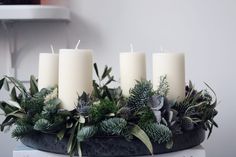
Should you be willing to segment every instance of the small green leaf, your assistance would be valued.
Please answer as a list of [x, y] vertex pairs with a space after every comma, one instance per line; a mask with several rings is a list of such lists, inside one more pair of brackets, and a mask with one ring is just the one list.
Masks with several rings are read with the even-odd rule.
[[12, 100], [18, 102], [19, 101], [17, 96], [16, 89], [14, 86], [11, 91], [11, 92], [10, 96]]
[[98, 68], [96, 63], [94, 63], [94, 67], [97, 77], [100, 79]]
[[143, 142], [146, 146], [151, 154], [153, 154], [153, 147], [151, 142], [149, 138], [145, 132], [137, 125], [133, 125], [132, 129], [131, 130], [131, 134], [133, 135]]
[[15, 121], [15, 117], [11, 116], [6, 116], [5, 120], [4, 120], [0, 126], [1, 131], [3, 131], [5, 126], [12, 125]]
[[[29, 96], [28, 95], [27, 90], [26, 89], [22, 83], [18, 80], [14, 79], [16, 78], [5, 76], [5, 78], [6, 78], [20, 91], [23, 97]], [[7, 83], [8, 85], [8, 82]]]
[[85, 123], [85, 119], [84, 116], [80, 116], [79, 121], [79, 123], [84, 124]]
[[33, 75], [31, 75], [30, 80], [30, 90], [29, 88], [31, 95], [32, 95], [36, 94], [38, 91], [38, 87], [36, 79]]
[[67, 130], [64, 129], [62, 130], [58, 133], [57, 132], [57, 137], [60, 141], [61, 140], [64, 138], [65, 132]]
[[0, 90], [1, 90], [4, 84], [5, 78], [2, 78], [0, 81]]
[[6, 115], [7, 114], [11, 113], [17, 110], [19, 109], [15, 107], [10, 105], [4, 101], [3, 101], [1, 102], [0, 103], [0, 109], [4, 111]]
[[4, 84], [3, 85], [5, 89], [5, 90], [9, 91], [10, 89], [9, 84], [5, 78], [4, 80]]
[[114, 82], [114, 76], [110, 77], [109, 80], [105, 83], [105, 87], [106, 86], [112, 82], [113, 80]]
[[103, 80], [106, 76], [108, 68], [108, 66], [106, 65], [103, 72], [101, 80], [102, 78]]

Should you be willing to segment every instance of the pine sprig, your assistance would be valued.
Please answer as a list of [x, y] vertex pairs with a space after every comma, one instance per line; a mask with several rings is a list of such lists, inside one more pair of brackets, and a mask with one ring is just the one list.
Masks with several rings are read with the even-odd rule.
[[150, 100], [150, 99], [153, 94], [153, 92], [152, 85], [150, 81], [137, 81], [137, 83], [134, 88], [130, 90], [130, 95], [127, 101], [128, 107], [133, 111], [137, 111], [141, 108], [147, 105]]
[[149, 124], [142, 127], [143, 129], [151, 139], [155, 142], [157, 142], [161, 144], [161, 143], [170, 142], [172, 137], [172, 133], [170, 129], [166, 126], [161, 124], [155, 123], [151, 123], [153, 124]]
[[13, 130], [12, 135], [13, 138], [19, 139], [30, 133], [32, 133], [33, 129], [31, 125], [17, 125], [19, 126], [15, 126], [17, 127]]
[[156, 92], [158, 96], [159, 95], [165, 97], [166, 97], [169, 91], [169, 85], [167, 79], [167, 75], [163, 76], [161, 76], [160, 79], [160, 83]]
[[121, 118], [110, 118], [110, 119], [102, 121], [99, 126], [101, 127], [99, 127], [102, 132], [109, 135], [121, 135], [121, 134], [123, 130], [126, 126], [127, 125], [127, 121], [125, 119]]

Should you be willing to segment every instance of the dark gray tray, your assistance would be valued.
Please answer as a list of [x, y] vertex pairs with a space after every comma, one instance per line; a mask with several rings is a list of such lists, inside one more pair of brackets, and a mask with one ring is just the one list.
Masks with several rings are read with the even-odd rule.
[[[121, 137], [94, 137], [82, 143], [82, 152], [84, 156], [108, 157], [134, 156], [151, 155], [147, 149], [143, 143], [137, 139], [132, 140], [130, 142]], [[30, 134], [21, 139], [21, 141], [24, 145], [40, 150], [60, 154], [66, 154], [68, 138], [62, 139], [64, 140], [58, 141], [55, 135], [49, 134], [38, 133], [36, 134]], [[183, 133], [185, 134], [174, 135], [173, 139], [174, 143], [172, 149], [166, 149], [165, 145], [156, 143], [153, 143], [154, 154], [160, 154], [172, 152], [187, 149], [199, 145], [204, 141], [205, 137], [205, 130], [201, 129], [196, 129], [194, 130]]]

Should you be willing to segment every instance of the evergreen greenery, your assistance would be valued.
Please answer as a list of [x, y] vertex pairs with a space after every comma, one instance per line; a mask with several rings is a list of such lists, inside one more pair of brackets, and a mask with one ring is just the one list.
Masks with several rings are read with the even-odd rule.
[[161, 124], [156, 123], [152, 123], [148, 125], [146, 125], [142, 127], [143, 129], [147, 134], [154, 142], [163, 143], [171, 141], [172, 135], [172, 133], [170, 129], [166, 126]]
[[100, 126], [100, 130], [104, 133], [110, 135], [121, 135], [122, 132], [127, 125], [127, 121], [125, 119], [121, 118], [112, 118], [105, 120], [101, 122], [99, 126]]
[[142, 80], [144, 81], [137, 81], [137, 83], [133, 89], [131, 89], [130, 94], [127, 101], [128, 107], [133, 111], [137, 111], [148, 104], [150, 100], [150, 99], [154, 92], [153, 91], [152, 85], [150, 81], [146, 81]]
[[[69, 136], [67, 151], [72, 157], [77, 150], [81, 157], [81, 142], [98, 135], [101, 136], [124, 136], [127, 140], [131, 140], [135, 137], [142, 141], [152, 154], [153, 150], [151, 141], [161, 143], [166, 143], [168, 148], [173, 144], [172, 138], [175, 134], [179, 134], [200, 127], [209, 131], [209, 136], [211, 135], [213, 128], [218, 126], [213, 118], [217, 115], [216, 106], [217, 102], [207, 90], [197, 91], [190, 82], [186, 89], [186, 96], [183, 101], [172, 104], [166, 98], [169, 88], [166, 76], [162, 77], [158, 89], [154, 91], [151, 82], [146, 80], [138, 81], [134, 88], [130, 90], [130, 97], [123, 97], [120, 87], [114, 88], [109, 88], [110, 83], [115, 81], [111, 73], [112, 69], [106, 66], [103, 72], [99, 74], [97, 64], [93, 65], [98, 78], [98, 82], [94, 80], [93, 85], [94, 90], [91, 95], [84, 93], [78, 96], [77, 108], [72, 111], [68, 111], [60, 108], [62, 102], [58, 97], [57, 87], [45, 88], [39, 91], [37, 85], [36, 77], [31, 76], [30, 87], [28, 91], [21, 82], [12, 77], [5, 76], [0, 81], [0, 90], [4, 88], [10, 93], [10, 101], [0, 101], [0, 108], [6, 117], [0, 126], [1, 131], [10, 126], [17, 125], [12, 133], [12, 137], [19, 139], [31, 133], [47, 133], [54, 134], [61, 141], [65, 136]], [[209, 89], [215, 94], [211, 88], [206, 84]]]

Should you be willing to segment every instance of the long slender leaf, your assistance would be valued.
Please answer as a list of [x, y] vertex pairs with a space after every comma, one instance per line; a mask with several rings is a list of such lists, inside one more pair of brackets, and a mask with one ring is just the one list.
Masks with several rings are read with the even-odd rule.
[[32, 95], [36, 94], [38, 91], [38, 87], [36, 79], [33, 75], [30, 77], [30, 90], [29, 88], [31, 95]]
[[15, 117], [13, 116], [7, 116], [0, 126], [0, 130], [3, 131], [5, 126], [12, 125], [15, 121]]
[[97, 77], [100, 79], [98, 68], [96, 63], [94, 63], [94, 67]]
[[112, 69], [113, 68], [109, 68], [106, 66], [104, 71], [102, 75], [102, 79], [103, 79], [109, 75], [111, 73]]
[[4, 79], [4, 81], [3, 85], [5, 89], [5, 90], [9, 91], [10, 89], [9, 85], [6, 79]]
[[108, 68], [108, 66], [106, 65], [102, 75], [101, 79], [104, 79], [106, 76]]
[[12, 113], [13, 112], [17, 110], [18, 110], [18, 108], [10, 105], [4, 101], [3, 101], [1, 102], [0, 103], [0, 109], [4, 111], [6, 115], [7, 114]]
[[11, 92], [10, 96], [12, 100], [18, 102], [19, 104], [19, 100], [17, 96], [16, 89], [14, 86], [11, 91]]
[[29, 96], [28, 95], [27, 91], [23, 84], [19, 81], [12, 77], [5, 76], [16, 88], [20, 91], [23, 97]]
[[131, 130], [131, 134], [133, 135], [143, 142], [146, 146], [151, 154], [153, 154], [153, 147], [151, 142], [149, 138], [145, 132], [137, 125], [133, 124], [133, 126]]
[[0, 81], [0, 90], [1, 90], [4, 84], [5, 77], [4, 79], [3, 77]]
[[77, 121], [73, 127], [71, 131], [71, 135], [70, 135], [67, 147], [67, 153], [71, 154], [71, 153], [73, 149], [72, 150], [73, 146], [73, 142], [75, 137], [75, 132], [78, 126], [79, 122]]

